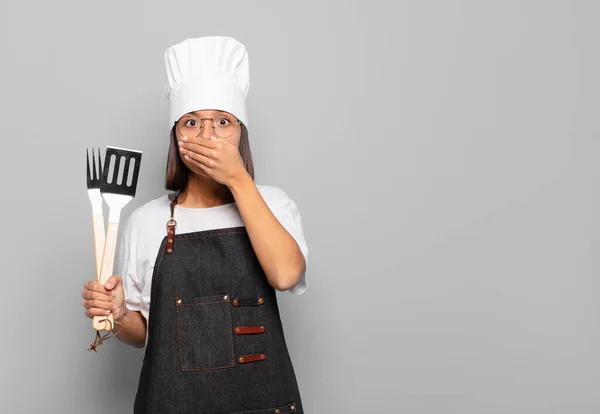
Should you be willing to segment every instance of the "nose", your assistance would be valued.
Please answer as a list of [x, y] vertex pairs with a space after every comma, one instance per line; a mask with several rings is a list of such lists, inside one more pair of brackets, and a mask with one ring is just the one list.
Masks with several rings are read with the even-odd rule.
[[200, 137], [204, 138], [208, 138], [213, 134], [212, 125], [212, 119], [208, 118], [205, 118], [200, 121], [202, 129], [201, 127]]

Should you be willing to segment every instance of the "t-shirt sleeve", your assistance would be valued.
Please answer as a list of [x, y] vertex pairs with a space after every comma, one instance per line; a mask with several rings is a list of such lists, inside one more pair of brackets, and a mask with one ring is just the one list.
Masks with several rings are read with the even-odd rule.
[[287, 230], [297, 243], [305, 259], [306, 266], [298, 283], [286, 291], [299, 295], [305, 292], [307, 288], [306, 277], [306, 271], [308, 264], [308, 249], [304, 234], [300, 213], [296, 203], [282, 190], [276, 187], [272, 187], [274, 193], [268, 199], [270, 209], [283, 227]]
[[136, 272], [137, 267], [135, 261], [135, 246], [135, 235], [132, 231], [132, 215], [125, 222], [122, 230], [119, 235], [116, 255], [115, 260], [115, 268], [113, 273], [121, 275], [125, 296], [125, 303], [127, 308], [136, 311], [141, 311], [141, 302], [143, 285], [140, 284], [138, 276]]

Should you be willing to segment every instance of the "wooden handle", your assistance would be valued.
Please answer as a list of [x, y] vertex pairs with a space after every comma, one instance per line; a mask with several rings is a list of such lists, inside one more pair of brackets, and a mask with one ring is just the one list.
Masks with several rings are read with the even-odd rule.
[[104, 219], [102, 215], [93, 216], [93, 228], [94, 244], [94, 248], [96, 263], [96, 277], [99, 282], [100, 277], [102, 262], [102, 258], [104, 249], [105, 239]]
[[105, 316], [94, 316], [93, 321], [93, 326], [97, 331], [101, 331], [103, 330], [110, 331], [112, 327], [113, 329], [114, 327], [114, 320], [112, 312], [111, 313]]
[[[112, 274], [117, 240], [119, 223], [109, 221], [106, 236], [103, 253], [102, 263], [99, 281], [103, 286]], [[97, 331], [104, 330], [109, 330], [114, 327], [113, 313], [106, 316], [94, 316], [93, 321], [93, 326]], [[110, 324], [104, 321], [100, 321], [103, 319], [109, 319]]]

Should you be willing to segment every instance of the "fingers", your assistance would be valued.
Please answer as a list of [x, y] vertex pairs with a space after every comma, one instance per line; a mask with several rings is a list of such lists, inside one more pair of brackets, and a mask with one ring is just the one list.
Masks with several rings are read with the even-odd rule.
[[185, 142], [181, 141], [179, 144], [180, 153], [189, 155], [192, 154], [198, 154], [207, 158], [218, 158], [218, 151], [214, 143], [210, 146], [206, 145], [203, 143]]
[[104, 288], [108, 290], [112, 290], [122, 282], [122, 279], [120, 275], [112, 275], [107, 281], [104, 285]]
[[217, 156], [212, 150], [206, 150], [208, 149], [201, 150], [186, 148], [180, 148], [180, 154], [184, 157], [195, 160], [201, 162], [211, 162], [216, 160]]
[[[82, 298], [84, 299], [82, 303], [84, 308], [86, 309], [85, 314], [88, 318], [92, 318], [95, 316], [105, 316], [115, 309], [115, 305], [114, 298], [115, 294], [113, 288], [121, 284], [121, 275], [112, 275], [104, 286], [95, 280], [88, 281], [84, 283], [84, 289], [81, 294]], [[112, 288], [108, 290], [104, 287], [110, 283]]]
[[112, 311], [114, 307], [114, 306], [113, 302], [98, 300], [85, 300], [82, 302], [84, 307], [85, 308], [89, 310], [97, 309], [101, 311], [102, 312], [107, 313], [109, 313], [105, 311]]
[[92, 318], [96, 316], [106, 316], [111, 312], [106, 310], [97, 308], [93, 308], [89, 309], [86, 309], [85, 314], [88, 318]]
[[99, 292], [101, 293], [108, 294], [108, 293], [102, 284], [95, 280], [91, 280], [84, 283], [84, 291], [87, 290], [95, 292]]
[[184, 154], [184, 158], [185, 158], [194, 162], [199, 165], [201, 165], [207, 167], [214, 168], [215, 166], [215, 160], [200, 154], [191, 152], [190, 151], [186, 151], [181, 153]]
[[94, 299], [90, 300], [84, 300], [83, 305], [85, 309], [85, 313], [87, 317], [92, 318], [95, 316], [107, 316], [112, 310], [114, 306], [113, 301], [107, 301], [101, 300]]
[[93, 290], [85, 287], [81, 294], [82, 298], [88, 300], [94, 300], [111, 301], [112, 296], [112, 292], [107, 291], [101, 286], [93, 286], [97, 290]]
[[83, 290], [81, 295], [83, 299], [89, 300], [93, 300], [110, 301], [112, 300], [113, 295], [109, 292], [105, 294], [105, 293], [91, 291], [86, 289], [87, 290]]
[[197, 145], [205, 148], [206, 149], [215, 149], [218, 145], [216, 141], [219, 139], [215, 136], [211, 136], [209, 137], [201, 137], [190, 139], [184, 139], [180, 140], [178, 144], [179, 144], [180, 148], [182, 147], [186, 147], [190, 145]]
[[195, 142], [189, 142], [179, 141], [179, 149], [187, 149], [195, 152], [202, 153], [208, 155], [217, 150], [217, 145], [214, 141], [206, 140]]

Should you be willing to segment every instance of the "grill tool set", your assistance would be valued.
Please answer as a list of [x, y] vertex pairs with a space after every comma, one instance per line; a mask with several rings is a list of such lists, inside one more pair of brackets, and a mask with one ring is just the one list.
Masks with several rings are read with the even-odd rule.
[[[92, 218], [96, 267], [96, 279], [103, 286], [112, 274], [116, 249], [121, 209], [134, 198], [136, 190], [141, 162], [142, 151], [107, 146], [104, 163], [101, 163], [101, 155], [99, 149], [97, 155], [92, 148], [92, 166], [90, 170], [89, 150], [86, 150], [86, 165], [88, 194], [92, 205]], [[107, 338], [114, 326], [113, 313], [106, 316], [93, 316], [93, 327], [96, 331], [96, 339], [89, 350], [97, 352], [96, 348]], [[110, 209], [106, 234], [104, 230], [104, 219], [102, 209], [102, 200], [105, 200]], [[109, 331], [103, 336], [99, 335], [102, 330]]]

